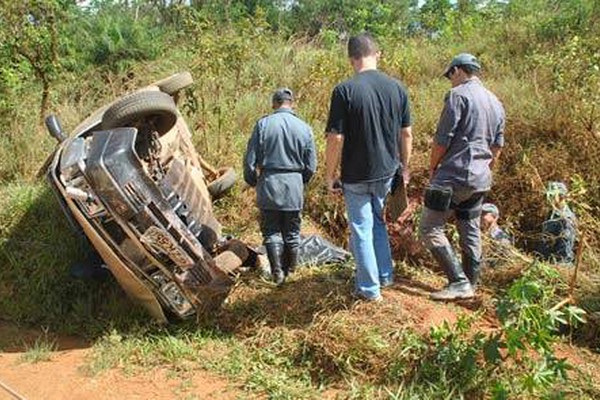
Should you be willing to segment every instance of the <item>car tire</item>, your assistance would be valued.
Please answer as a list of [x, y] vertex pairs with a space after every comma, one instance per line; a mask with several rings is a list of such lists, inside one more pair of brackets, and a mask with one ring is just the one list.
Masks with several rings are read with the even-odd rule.
[[150, 91], [146, 90], [133, 93], [124, 97], [115, 103], [104, 112], [102, 119], [102, 129], [109, 129], [121, 127], [133, 127], [141, 120], [148, 121], [153, 120], [155, 129], [161, 136], [172, 129], [176, 122], [177, 118], [177, 107], [172, 97], [168, 94], [157, 91]]
[[218, 177], [214, 180], [208, 184], [208, 190], [210, 194], [213, 199], [217, 199], [223, 196], [226, 192], [232, 188], [235, 183], [237, 179], [237, 175], [234, 169], [230, 167], [226, 168], [222, 168], [218, 170]]
[[156, 84], [162, 92], [172, 95], [187, 87], [191, 86], [194, 82], [191, 73], [186, 71], [179, 73], [175, 74], [156, 83]]

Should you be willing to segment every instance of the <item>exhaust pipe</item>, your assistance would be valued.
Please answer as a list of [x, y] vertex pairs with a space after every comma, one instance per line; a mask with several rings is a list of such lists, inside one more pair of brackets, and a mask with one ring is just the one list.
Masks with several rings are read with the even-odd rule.
[[45, 118], [45, 124], [51, 136], [53, 137], [60, 143], [64, 142], [68, 137], [63, 130], [59, 120], [53, 113]]
[[75, 187], [70, 186], [66, 186], [65, 188], [67, 197], [89, 203], [93, 202], [95, 200], [94, 196], [83, 190]]

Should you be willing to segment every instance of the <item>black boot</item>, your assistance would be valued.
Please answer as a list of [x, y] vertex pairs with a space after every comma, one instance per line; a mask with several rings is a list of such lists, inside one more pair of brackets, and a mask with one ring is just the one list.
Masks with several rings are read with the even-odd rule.
[[462, 263], [465, 274], [469, 280], [474, 291], [476, 288], [479, 280], [481, 268], [481, 261], [469, 256], [465, 252], [462, 255]]
[[279, 243], [269, 243], [265, 245], [271, 269], [271, 272], [273, 280], [278, 286], [283, 284], [285, 280], [285, 277], [282, 265], [283, 244]]
[[430, 295], [431, 299], [436, 300], [451, 300], [472, 298], [474, 296], [473, 289], [459, 262], [458, 261], [453, 250], [450, 246], [442, 246], [438, 247], [430, 248], [433, 256], [446, 273], [449, 283], [447, 287], [439, 292], [435, 292]]
[[283, 262], [283, 269], [285, 276], [292, 274], [295, 272], [298, 261], [298, 247], [291, 247], [286, 245], [284, 249]]

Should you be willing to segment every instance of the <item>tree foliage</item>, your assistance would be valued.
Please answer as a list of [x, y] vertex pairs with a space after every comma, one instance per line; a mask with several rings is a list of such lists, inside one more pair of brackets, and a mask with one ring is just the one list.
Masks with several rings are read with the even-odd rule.
[[[571, 198], [589, 241], [600, 245], [600, 228], [597, 222], [600, 211], [600, 146], [600, 2], [594, 0], [94, 0], [84, 7], [73, 0], [3, 0], [0, 9], [0, 125], [7, 129], [0, 136], [0, 182], [30, 179], [50, 150], [36, 131], [39, 121], [31, 116], [32, 104], [40, 102], [41, 116], [54, 105], [63, 111], [65, 126], [79, 121], [85, 114], [119, 94], [181, 69], [191, 70], [196, 84], [186, 90], [181, 102], [197, 145], [212, 163], [238, 164], [246, 137], [257, 117], [268, 109], [268, 93], [278, 86], [289, 85], [297, 93], [299, 112], [317, 131], [323, 130], [332, 87], [351, 73], [343, 47], [349, 35], [365, 30], [376, 34], [383, 50], [380, 68], [408, 84], [415, 118], [415, 192], [424, 186], [429, 135], [434, 129], [447, 83], [439, 77], [444, 66], [454, 54], [469, 50], [482, 60], [484, 79], [507, 108], [507, 141], [491, 195], [518, 232], [534, 231], [543, 211], [541, 194], [535, 192], [543, 180], [571, 180]], [[563, 378], [566, 366], [549, 351], [555, 341], [555, 327], [578, 317], [578, 310], [569, 308], [563, 313], [546, 313], [559, 293], [539, 278], [553, 280], [544, 268], [536, 267], [507, 292], [499, 306], [501, 335], [468, 337], [469, 325], [464, 321], [453, 327], [446, 325], [432, 331], [427, 343], [420, 342], [398, 364], [389, 369], [401, 375], [408, 365], [418, 364], [418, 374], [408, 371], [406, 376], [421, 387], [437, 381], [438, 399], [465, 392], [484, 393], [497, 399], [549, 393]], [[340, 236], [345, 222], [342, 202], [333, 202], [324, 192], [314, 189], [324, 177], [318, 173], [307, 196], [307, 213], [331, 234]], [[244, 233], [252, 216], [250, 194], [243, 190], [237, 198], [223, 200], [235, 204], [218, 218]], [[525, 363], [514, 362], [514, 379], [492, 381], [502, 359], [523, 360], [534, 352], [538, 355]], [[340, 357], [344, 365], [354, 361], [345, 354]], [[319, 145], [323, 145], [323, 135], [314, 135]], [[589, 258], [597, 264], [597, 253]], [[457, 392], [448, 394], [448, 386]]]
[[59, 53], [60, 40], [58, 24], [63, 17], [62, 9], [66, 6], [55, 0], [28, 0], [19, 2], [6, 2], [0, 9], [0, 54], [3, 55], [2, 79], [4, 86], [11, 85], [17, 73], [24, 77], [32, 75], [42, 84], [41, 107], [42, 116], [48, 108], [51, 83], [55, 80], [60, 70]]

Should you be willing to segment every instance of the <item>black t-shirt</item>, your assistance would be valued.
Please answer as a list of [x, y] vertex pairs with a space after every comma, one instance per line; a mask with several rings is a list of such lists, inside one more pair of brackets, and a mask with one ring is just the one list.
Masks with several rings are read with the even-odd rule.
[[408, 93], [401, 83], [376, 70], [367, 70], [340, 84], [333, 90], [326, 132], [339, 133], [344, 135], [344, 143], [342, 153], [342, 167], [341, 178], [344, 183], [370, 182], [392, 176], [399, 166], [398, 151], [398, 138], [400, 129], [411, 125]]

